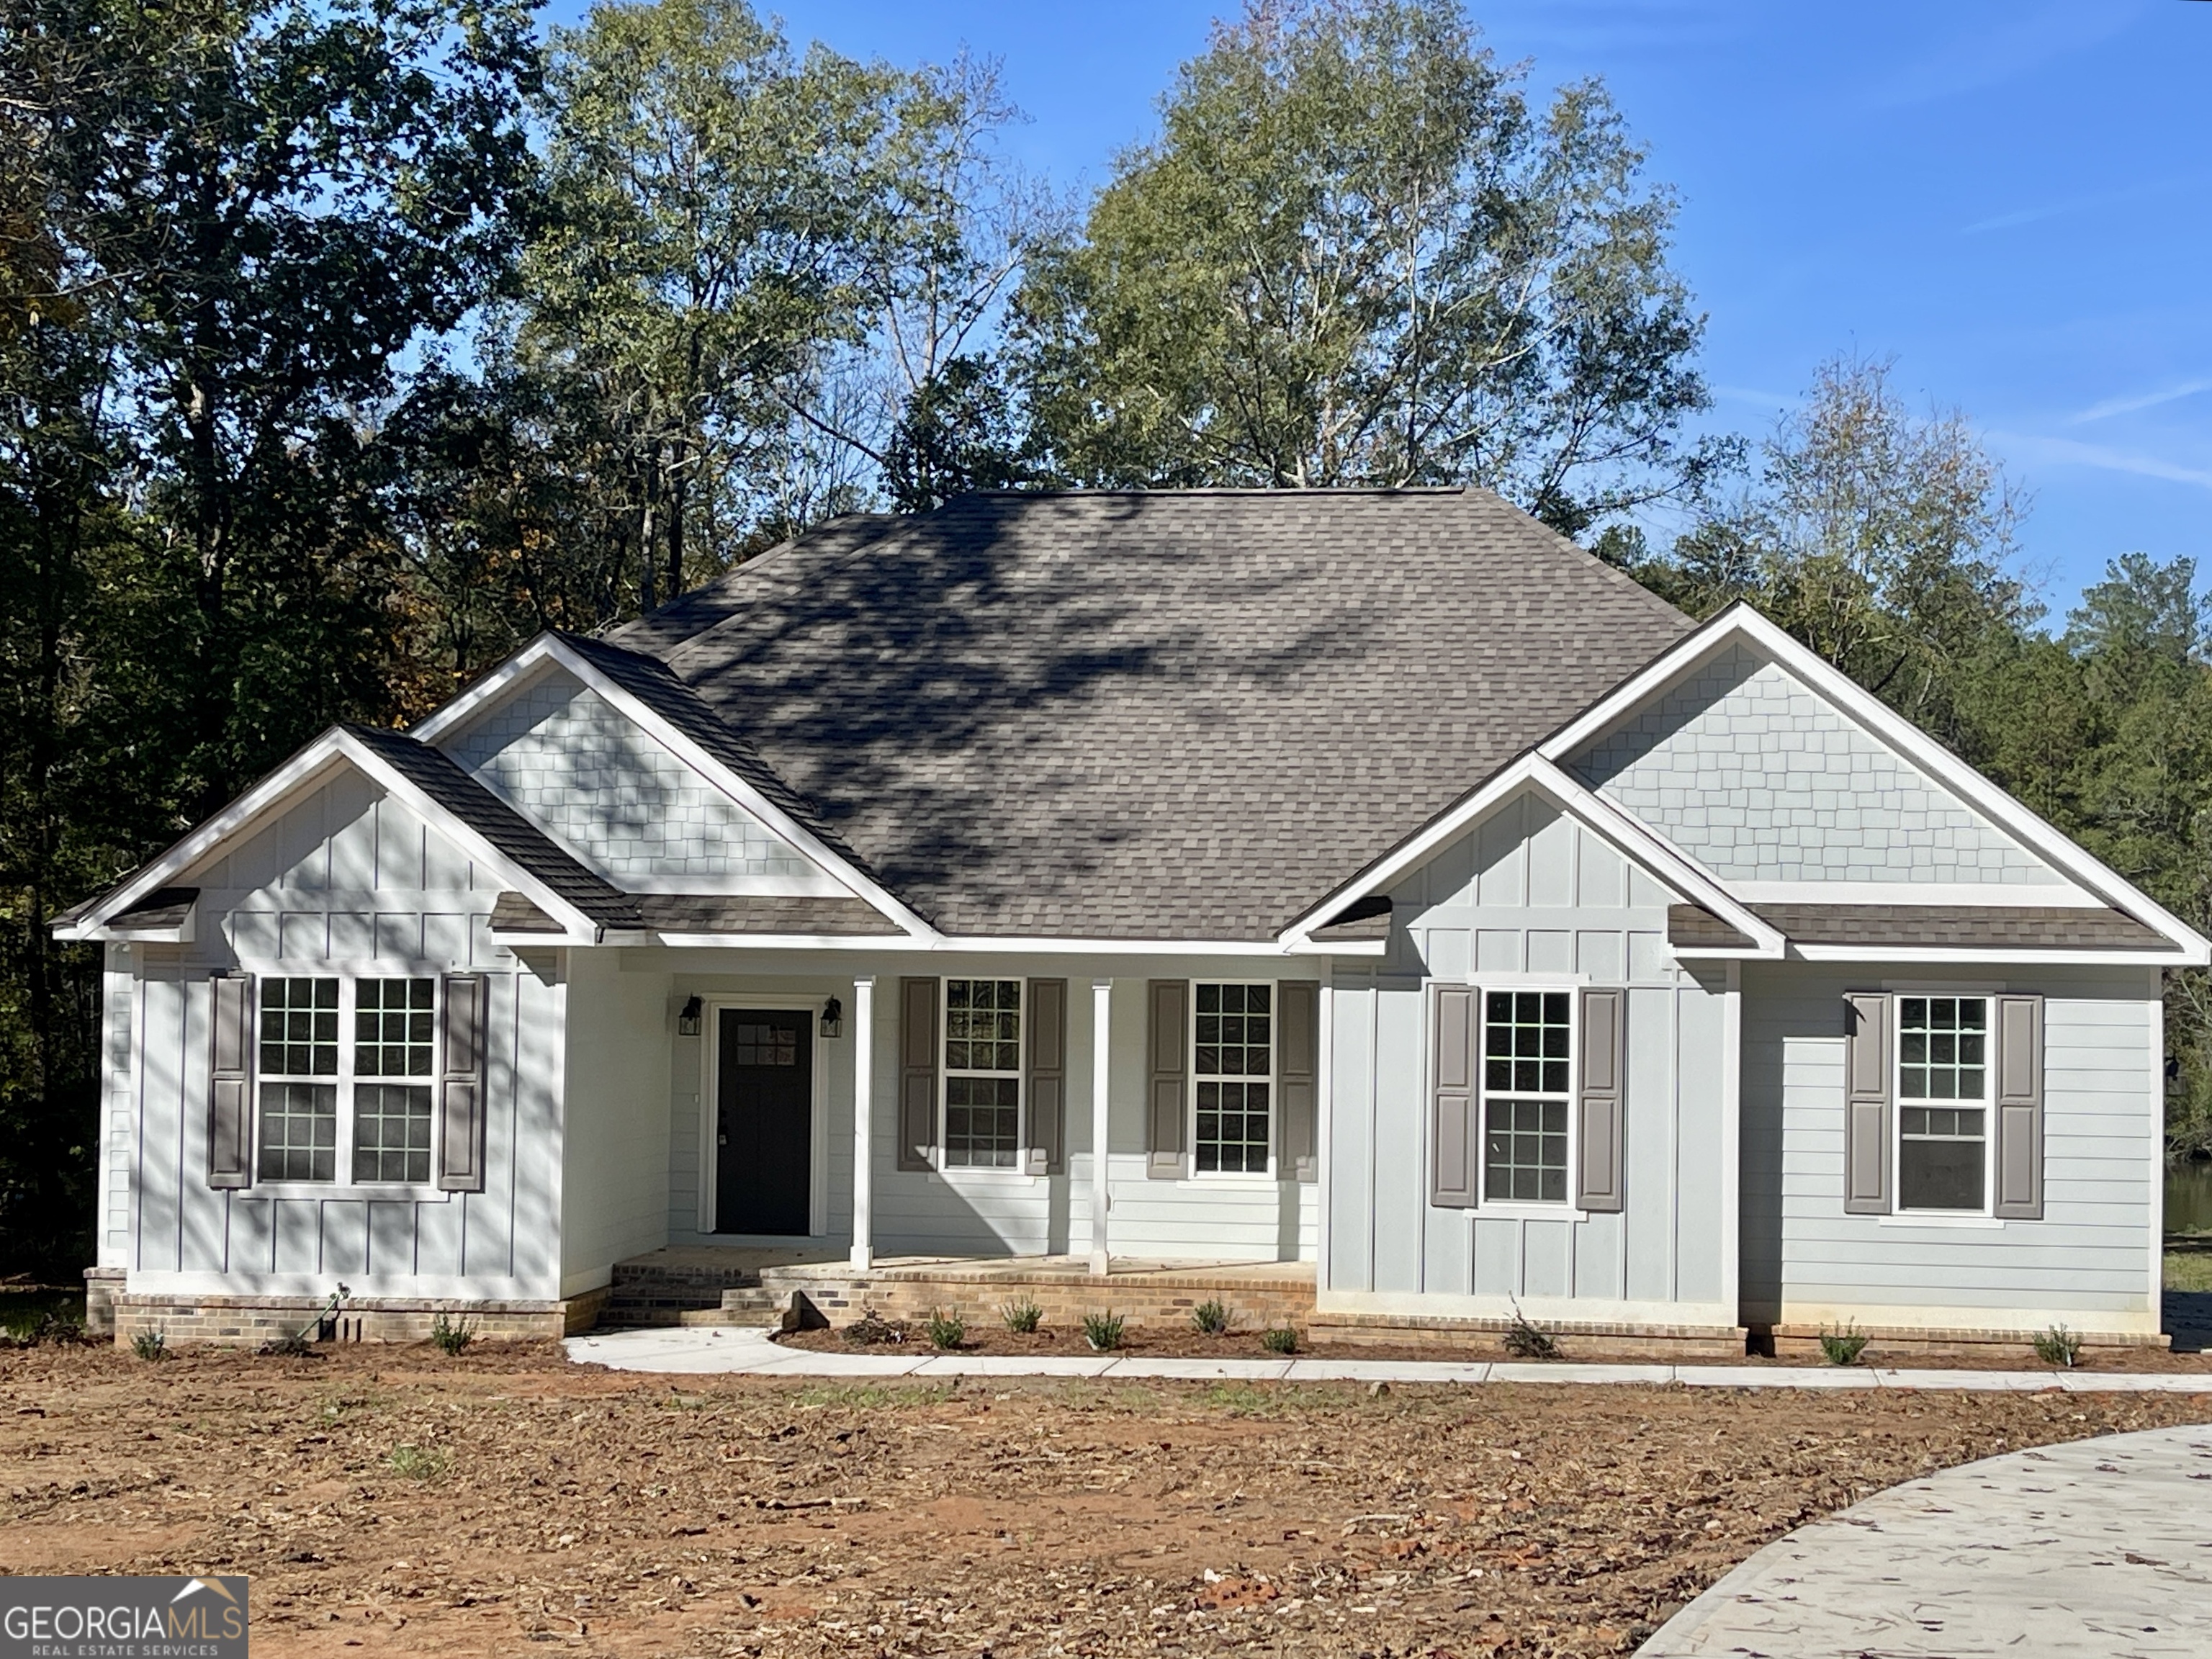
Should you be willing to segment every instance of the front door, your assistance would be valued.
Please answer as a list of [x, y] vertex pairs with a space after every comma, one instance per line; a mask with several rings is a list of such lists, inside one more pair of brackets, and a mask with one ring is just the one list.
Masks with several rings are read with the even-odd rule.
[[811, 1010], [752, 1010], [718, 1009], [716, 1194], [715, 1231], [726, 1233], [804, 1236], [808, 1232], [811, 1181], [812, 1016]]

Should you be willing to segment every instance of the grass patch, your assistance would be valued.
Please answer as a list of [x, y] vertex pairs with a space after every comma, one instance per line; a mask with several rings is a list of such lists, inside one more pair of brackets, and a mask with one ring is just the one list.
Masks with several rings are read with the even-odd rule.
[[799, 1391], [794, 1399], [800, 1407], [875, 1409], [936, 1405], [953, 1397], [952, 1387], [931, 1384], [898, 1386], [869, 1383], [810, 1386]]
[[409, 1443], [403, 1443], [395, 1447], [386, 1460], [393, 1472], [407, 1479], [425, 1482], [441, 1480], [448, 1471], [451, 1463], [446, 1454], [433, 1448], [426, 1448]]

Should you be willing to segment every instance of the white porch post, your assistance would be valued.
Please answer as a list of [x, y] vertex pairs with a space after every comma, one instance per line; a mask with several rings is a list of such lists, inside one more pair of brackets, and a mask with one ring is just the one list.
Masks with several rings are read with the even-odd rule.
[[872, 1222], [873, 1017], [873, 976], [857, 976], [854, 981], [854, 1049], [852, 1243], [849, 1261], [855, 1270], [867, 1271], [872, 1265]]
[[1090, 1270], [1093, 1274], [1104, 1275], [1109, 1272], [1109, 1183], [1108, 1157], [1110, 1124], [1109, 1066], [1112, 980], [1093, 981], [1094, 1014], [1093, 1018], [1091, 1167], [1091, 1241]]

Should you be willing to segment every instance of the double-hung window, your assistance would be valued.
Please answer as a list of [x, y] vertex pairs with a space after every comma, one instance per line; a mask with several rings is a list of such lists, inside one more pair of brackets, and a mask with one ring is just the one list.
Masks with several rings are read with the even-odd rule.
[[1981, 1212], [1987, 1207], [1989, 1066], [1987, 1056], [1989, 1000], [1984, 997], [1907, 995], [1898, 998], [1898, 1208], [1902, 1211]]
[[1486, 1200], [1564, 1203], [1568, 1200], [1573, 994], [1566, 990], [1492, 990], [1484, 996], [1482, 1076], [1484, 1103], [1483, 1196]]
[[1193, 1163], [1196, 1172], [1265, 1174], [1271, 1169], [1274, 1030], [1273, 986], [1268, 983], [1200, 982], [1194, 986], [1194, 1074], [1195, 1104]]
[[428, 978], [270, 977], [259, 981], [258, 1177], [264, 1182], [337, 1183], [342, 1163], [352, 1184], [423, 1185], [432, 1179], [433, 1079], [435, 1048], [435, 981]]
[[944, 1109], [943, 1163], [948, 1168], [1015, 1170], [1021, 1164], [1022, 981], [1018, 980], [950, 979], [945, 982]]

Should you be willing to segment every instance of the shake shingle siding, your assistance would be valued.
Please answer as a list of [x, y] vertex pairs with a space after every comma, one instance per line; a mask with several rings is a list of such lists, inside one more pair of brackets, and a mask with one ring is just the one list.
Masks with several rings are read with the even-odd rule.
[[1678, 639], [1691, 623], [1654, 596], [1489, 494], [1455, 491], [979, 495], [915, 518], [841, 520], [608, 637], [606, 643], [659, 658], [890, 889], [946, 933], [1111, 938], [1268, 937]]

